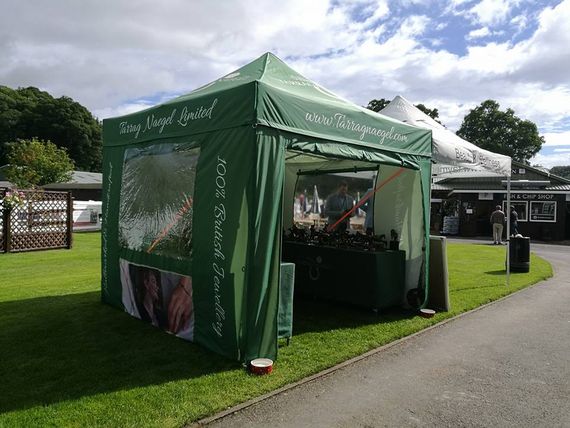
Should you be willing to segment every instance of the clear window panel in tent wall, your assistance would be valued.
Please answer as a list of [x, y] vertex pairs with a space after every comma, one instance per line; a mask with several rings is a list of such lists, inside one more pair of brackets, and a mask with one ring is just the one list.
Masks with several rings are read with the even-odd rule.
[[124, 248], [179, 259], [190, 259], [192, 254], [192, 223], [194, 190], [197, 164], [200, 152], [193, 143], [170, 143], [168, 144], [157, 144], [141, 148], [129, 148], [125, 152], [120, 198], [119, 225], [119, 243]]
[[[344, 212], [350, 209], [364, 197], [373, 190], [375, 174], [367, 171], [348, 173], [315, 173], [298, 176], [295, 192], [294, 207], [294, 222], [297, 227], [304, 227], [315, 226], [319, 229], [323, 228], [326, 224], [334, 220], [330, 215], [334, 210]], [[373, 196], [350, 216], [350, 230], [365, 232], [368, 212], [372, 212]], [[332, 207], [341, 184], [346, 185], [344, 191], [349, 202], [345, 207]]]

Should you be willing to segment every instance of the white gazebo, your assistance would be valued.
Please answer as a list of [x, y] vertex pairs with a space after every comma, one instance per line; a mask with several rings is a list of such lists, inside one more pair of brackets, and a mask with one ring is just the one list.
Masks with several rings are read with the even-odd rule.
[[[383, 109], [378, 113], [417, 127], [431, 130], [433, 144], [432, 159], [435, 164], [438, 177], [458, 174], [474, 176], [490, 175], [507, 177], [507, 231], [506, 235], [509, 242], [510, 223], [511, 157], [491, 152], [483, 149], [461, 138], [424, 113], [403, 97], [398, 95]], [[507, 264], [506, 262], [507, 286], [510, 281], [510, 245], [507, 245]]]

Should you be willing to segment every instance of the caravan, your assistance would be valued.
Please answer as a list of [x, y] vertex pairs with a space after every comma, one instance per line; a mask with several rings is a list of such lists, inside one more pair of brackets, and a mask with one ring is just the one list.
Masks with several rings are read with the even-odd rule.
[[93, 231], [101, 229], [102, 207], [102, 202], [90, 200], [88, 201], [73, 201], [73, 231]]

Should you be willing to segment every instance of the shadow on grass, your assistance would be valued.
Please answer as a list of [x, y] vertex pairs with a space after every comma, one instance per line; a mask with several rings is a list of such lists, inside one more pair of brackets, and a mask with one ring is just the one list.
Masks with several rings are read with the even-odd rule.
[[449, 291], [451, 295], [467, 291], [475, 290], [488, 289], [502, 289], [506, 286], [503, 284], [491, 284], [489, 285], [481, 285], [470, 287], [463, 287], [465, 288], [456, 287], [452, 290]]
[[306, 296], [295, 296], [294, 305], [293, 330], [293, 335], [309, 332], [319, 332], [337, 329], [357, 328], [365, 325], [376, 324], [387, 321], [394, 321], [413, 318], [417, 315], [415, 312], [406, 310], [399, 308], [391, 308], [382, 310], [377, 313], [369, 309], [345, 303], [311, 298]]
[[506, 270], [504, 269], [499, 269], [501, 270], [488, 271], [484, 272], [484, 274], [489, 275], [494, 275], [496, 276], [501, 275], [505, 276], [506, 274]]
[[[0, 356], [1, 360], [0, 413], [70, 400], [92, 395], [198, 377], [238, 368], [241, 364], [210, 352], [198, 345], [176, 338], [101, 302], [99, 292], [45, 297], [0, 303]], [[386, 310], [378, 314], [363, 308], [340, 303], [302, 298], [295, 298], [294, 334], [325, 331], [342, 328], [355, 328], [384, 321], [411, 318], [413, 314], [398, 310]]]
[[[499, 276], [499, 275], [506, 276], [506, 270], [504, 269], [500, 269], [502, 270], [487, 271], [483, 273], [485, 274]], [[528, 272], [519, 272], [511, 270], [511, 275], [524, 274], [528, 274]]]
[[216, 355], [199, 346], [167, 334], [114, 308], [101, 304], [99, 292], [47, 297], [0, 303], [0, 356], [1, 362], [0, 413], [13, 410], [49, 404], [90, 395], [183, 379], [194, 378], [236, 368], [238, 363]]

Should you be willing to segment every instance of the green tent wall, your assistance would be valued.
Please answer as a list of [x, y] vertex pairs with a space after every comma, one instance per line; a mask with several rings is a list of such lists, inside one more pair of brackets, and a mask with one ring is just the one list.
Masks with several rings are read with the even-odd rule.
[[[221, 354], [244, 362], [259, 357], [276, 358], [280, 255], [282, 230], [292, 222], [290, 206], [297, 172], [311, 169], [331, 170], [378, 167], [379, 178], [388, 177], [402, 167], [405, 172], [381, 189], [375, 203], [376, 233], [388, 233], [393, 227], [401, 235], [401, 248], [406, 250], [406, 287], [427, 286], [429, 235], [429, 194], [431, 163], [431, 133], [387, 118], [346, 101], [300, 75], [272, 54], [267, 53], [246, 66], [188, 94], [152, 108], [126, 116], [105, 120], [103, 124], [103, 166], [102, 301], [142, 318], [136, 283], [146, 277], [138, 267], [145, 267], [161, 273], [158, 277], [162, 285], [172, 284], [174, 290], [190, 277], [193, 314], [190, 334], [182, 337], [193, 340]], [[161, 317], [151, 317], [150, 321], [159, 325]], [[165, 312], [168, 301], [158, 301]]]

